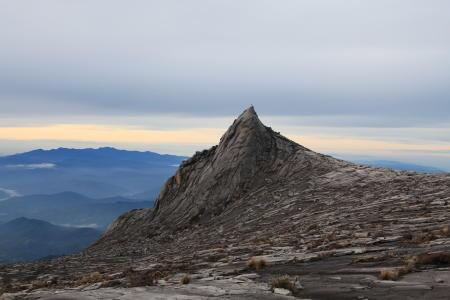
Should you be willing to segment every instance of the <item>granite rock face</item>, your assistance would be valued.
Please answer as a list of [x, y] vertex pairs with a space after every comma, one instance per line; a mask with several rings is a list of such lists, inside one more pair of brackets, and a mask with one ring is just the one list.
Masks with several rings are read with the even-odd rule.
[[[166, 294], [178, 299], [210, 297], [234, 299], [237, 294], [242, 299], [259, 299], [287, 297], [298, 297], [306, 299], [409, 299], [419, 292], [423, 299], [446, 299], [450, 289], [450, 175], [401, 172], [353, 164], [314, 152], [284, 137], [261, 123], [254, 109], [250, 107], [239, 116], [221, 139], [219, 145], [199, 153], [183, 163], [162, 189], [155, 208], [131, 211], [114, 222], [102, 238], [82, 254], [35, 264], [0, 267], [0, 274], [9, 274], [13, 286], [26, 290], [21, 295], [10, 294], [7, 299], [51, 299], [55, 288], [73, 297], [94, 296], [100, 298], [109, 293], [130, 294], [129, 286], [136, 273], [159, 275], [153, 286], [138, 292], [147, 297]], [[291, 295], [275, 294], [271, 282], [284, 273], [296, 283]], [[34, 293], [29, 283], [43, 276], [58, 276], [58, 282]], [[94, 272], [100, 272], [93, 277], [100, 285], [88, 286], [92, 278], [82, 279]], [[180, 284], [183, 274], [190, 274], [190, 284], [186, 286]], [[383, 269], [390, 272], [386, 278], [395, 280], [378, 280]], [[263, 260], [263, 264], [247, 264], [251, 258]], [[111, 292], [111, 286], [121, 287]], [[77, 288], [65, 291], [68, 286]]]
[[312, 177], [316, 177], [344, 167], [347, 163], [313, 152], [287, 139], [261, 123], [253, 107], [250, 107], [239, 116], [221, 139], [219, 145], [198, 153], [181, 165], [174, 176], [167, 181], [158, 198], [154, 210], [135, 211], [122, 217], [112, 225], [101, 241], [91, 249], [95, 250], [114, 242], [116, 238], [125, 236], [129, 239], [140, 238], [162, 232], [167, 233], [190, 227], [196, 224], [206, 224], [225, 213], [228, 218], [238, 219], [243, 213], [233, 208], [237, 205], [245, 205], [243, 198], [261, 189], [271, 186], [284, 186], [295, 178], [300, 178], [305, 185]]

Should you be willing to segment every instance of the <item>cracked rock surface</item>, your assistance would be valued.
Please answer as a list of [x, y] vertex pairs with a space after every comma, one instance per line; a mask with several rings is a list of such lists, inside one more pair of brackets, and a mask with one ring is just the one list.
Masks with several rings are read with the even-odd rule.
[[[174, 176], [167, 181], [158, 198], [155, 208], [131, 211], [116, 220], [101, 239], [81, 254], [30, 264], [22, 264], [0, 267], [0, 274], [10, 282], [2, 299], [142, 299], [208, 299], [212, 297], [228, 299], [415, 299], [447, 299], [450, 292], [450, 261], [445, 260], [450, 251], [450, 175], [402, 172], [353, 164], [314, 152], [286, 138], [263, 125], [252, 107], [242, 113], [223, 136], [218, 146], [198, 153], [181, 165]], [[302, 283], [291, 294], [282, 288], [271, 288], [271, 282], [280, 274]], [[130, 287], [131, 274], [152, 274], [157, 277], [148, 287]], [[252, 257], [264, 260], [267, 264], [256, 271], [246, 264]], [[396, 280], [379, 280], [379, 273], [384, 270], [399, 272]], [[191, 277], [188, 284], [180, 284], [182, 275]], [[439, 258], [423, 259], [426, 255]]]

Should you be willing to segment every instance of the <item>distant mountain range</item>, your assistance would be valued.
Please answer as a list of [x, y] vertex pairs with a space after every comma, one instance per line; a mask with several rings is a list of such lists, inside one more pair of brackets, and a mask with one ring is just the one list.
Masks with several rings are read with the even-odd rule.
[[376, 167], [388, 168], [389, 169], [404, 171], [412, 171], [424, 173], [441, 173], [446, 172], [435, 167], [419, 165], [415, 164], [402, 162], [386, 160], [361, 160], [363, 161], [358, 161], [358, 163]]
[[0, 201], [4, 200], [10, 197], [11, 196], [7, 193], [1, 190], [0, 191]]
[[39, 220], [23, 218], [19, 218], [0, 225], [0, 263], [8, 263], [22, 261], [29, 261], [39, 259], [50, 256], [57, 256], [81, 251], [99, 238], [102, 232], [89, 228], [71, 228], [55, 225]]
[[52, 150], [37, 150], [9, 156], [0, 157], [0, 243], [0, 261], [10, 261], [33, 260], [47, 256], [66, 254], [78, 251], [95, 241], [111, 222], [123, 213], [136, 209], [152, 207], [154, 199], [163, 184], [175, 171], [177, 167], [185, 158], [180, 156], [165, 155], [149, 152], [128, 151], [111, 148], [87, 149], [75, 149], [60, 148]]
[[52, 150], [44, 150], [40, 149], [24, 153], [0, 157], [0, 200], [10, 193], [23, 195], [44, 194], [51, 194], [72, 191], [95, 198], [102, 198], [116, 196], [121, 196], [151, 200], [159, 193], [160, 188], [168, 177], [174, 174], [177, 167], [185, 158], [181, 156], [163, 155], [152, 152], [126, 151], [107, 147], [95, 149], [74, 149], [60, 148]]
[[98, 199], [94, 199], [72, 192], [65, 192], [51, 195], [34, 195], [18, 197], [14, 197], [0, 202], [0, 223], [9, 221], [21, 217], [43, 220], [54, 224], [78, 227], [94, 227], [103, 230], [116, 218], [123, 213], [135, 209], [153, 207], [153, 201], [136, 201], [121, 197], [117, 197]]

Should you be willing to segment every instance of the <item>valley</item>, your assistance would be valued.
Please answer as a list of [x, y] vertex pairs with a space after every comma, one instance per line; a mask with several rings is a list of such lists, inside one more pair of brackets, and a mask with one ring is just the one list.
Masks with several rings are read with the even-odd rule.
[[[123, 151], [112, 148], [88, 149], [75, 149], [59, 148], [52, 150], [37, 150], [9, 156], [0, 157], [0, 186], [8, 186], [8, 188], [0, 188], [0, 226], [4, 226], [4, 234], [1, 240], [0, 261], [6, 263], [29, 261], [78, 252], [84, 249], [96, 240], [119, 215], [134, 209], [151, 208], [161, 184], [184, 158], [176, 156], [158, 154], [151, 152]], [[42, 242], [33, 239], [32, 231], [22, 231], [23, 227], [32, 229], [36, 224], [36, 233], [41, 226], [45, 237]]]

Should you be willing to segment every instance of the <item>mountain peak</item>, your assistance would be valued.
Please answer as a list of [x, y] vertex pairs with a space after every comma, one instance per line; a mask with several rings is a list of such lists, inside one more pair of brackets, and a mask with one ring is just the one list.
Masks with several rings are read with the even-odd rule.
[[243, 111], [239, 116], [234, 122], [230, 128], [236, 127], [244, 125], [247, 127], [251, 127], [255, 128], [260, 127], [265, 127], [260, 120], [254, 108], [254, 106], [250, 106], [250, 107]]
[[[219, 144], [211, 149], [199, 152], [180, 166], [175, 175], [168, 180], [161, 191], [154, 210], [138, 213], [142, 224], [142, 235], [165, 227], [170, 231], [190, 226], [194, 223], [202, 223], [207, 222], [216, 216], [223, 214], [229, 207], [237, 205], [248, 196], [250, 191], [266, 188], [268, 184], [276, 184], [288, 177], [301, 175], [305, 182], [310, 177], [316, 174], [322, 174], [335, 168], [335, 161], [307, 149], [275, 132], [261, 122], [253, 106], [247, 109], [235, 120], [222, 137]], [[109, 239], [117, 233], [124, 235], [123, 226], [131, 228], [125, 218], [117, 221], [111, 226], [104, 238]], [[127, 231], [126, 235], [134, 235], [139, 233]]]
[[253, 105], [252, 105], [245, 110], [244, 110], [238, 118], [238, 119], [245, 118], [258, 118], [258, 116]]
[[258, 116], [253, 106], [251, 106], [242, 112], [239, 116], [233, 123], [221, 138], [219, 146], [219, 151], [224, 151], [224, 149], [231, 146], [236, 144], [243, 145], [251, 145], [255, 146], [260, 145], [261, 142], [267, 141], [271, 138], [269, 136], [270, 134], [269, 129], [263, 125]]

